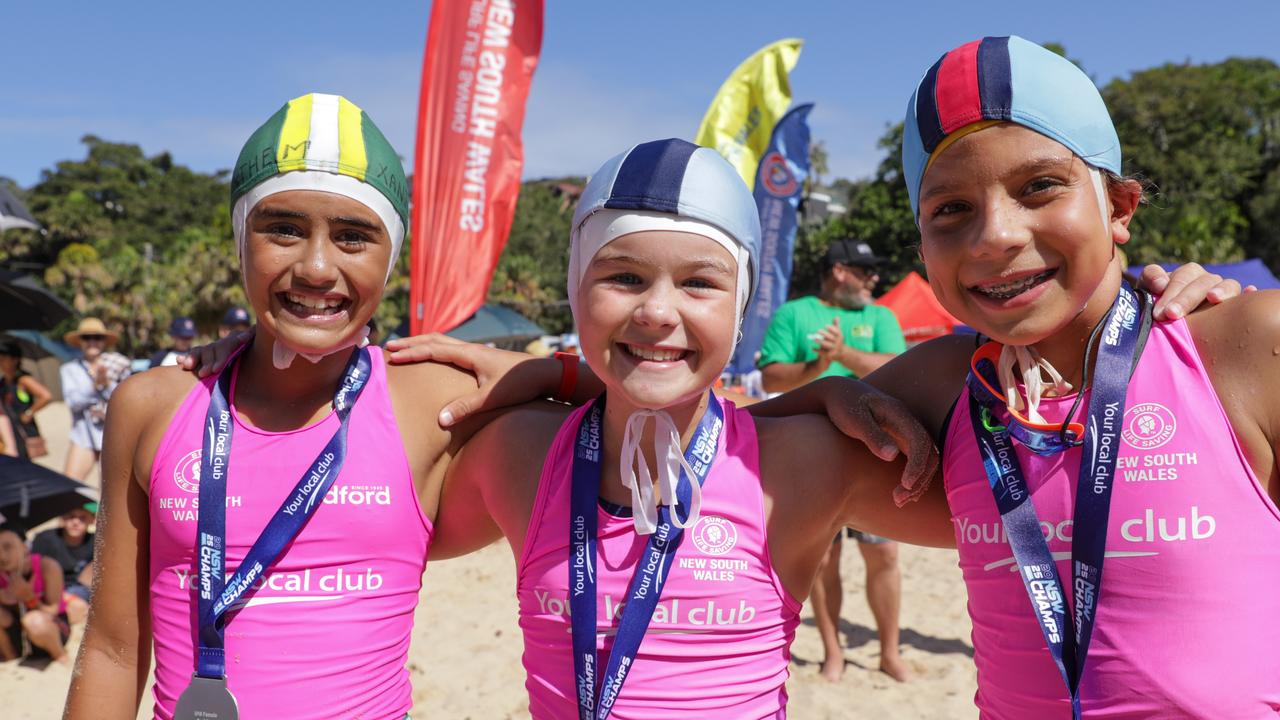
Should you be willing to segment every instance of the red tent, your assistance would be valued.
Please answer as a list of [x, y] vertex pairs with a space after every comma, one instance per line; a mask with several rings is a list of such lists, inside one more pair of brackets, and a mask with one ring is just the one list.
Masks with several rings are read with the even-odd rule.
[[950, 333], [960, 322], [947, 312], [937, 300], [927, 282], [917, 273], [913, 271], [884, 295], [876, 300], [877, 304], [890, 308], [895, 313], [904, 333], [905, 340], [910, 343], [919, 342]]

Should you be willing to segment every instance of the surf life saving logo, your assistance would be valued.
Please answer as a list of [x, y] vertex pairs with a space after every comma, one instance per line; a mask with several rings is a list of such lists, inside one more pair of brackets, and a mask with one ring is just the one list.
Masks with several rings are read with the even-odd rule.
[[735, 546], [738, 538], [738, 534], [735, 526], [732, 522], [724, 518], [715, 516], [704, 516], [699, 521], [692, 534], [693, 543], [698, 550], [704, 554], [718, 556], [728, 554]]
[[1160, 447], [1170, 441], [1176, 432], [1177, 424], [1176, 418], [1169, 409], [1158, 403], [1145, 402], [1137, 404], [1127, 410], [1125, 414], [1122, 435], [1123, 440], [1132, 447], [1139, 450], [1147, 450]]
[[759, 179], [764, 187], [771, 195], [781, 198], [787, 198], [794, 194], [798, 188], [798, 182], [781, 153], [776, 151], [769, 154], [761, 161]]
[[198, 494], [199, 490], [200, 472], [202, 449], [195, 449], [183, 457], [175, 466], [173, 479], [176, 485], [181, 489], [189, 493]]

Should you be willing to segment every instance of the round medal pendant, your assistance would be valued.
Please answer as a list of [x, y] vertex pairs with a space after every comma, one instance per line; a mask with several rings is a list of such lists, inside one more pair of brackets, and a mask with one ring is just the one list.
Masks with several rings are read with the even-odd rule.
[[193, 674], [191, 683], [179, 698], [175, 709], [174, 720], [238, 720], [238, 712], [236, 700], [227, 687], [225, 678], [206, 678]]

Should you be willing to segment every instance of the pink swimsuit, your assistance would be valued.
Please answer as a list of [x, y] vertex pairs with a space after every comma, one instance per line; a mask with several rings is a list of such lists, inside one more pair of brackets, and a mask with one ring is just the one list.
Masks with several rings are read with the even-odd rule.
[[[774, 571], [767, 547], [755, 425], [750, 415], [723, 401], [726, 429], [712, 470], [703, 487], [701, 521], [685, 534], [653, 618], [611, 717], [621, 720], [665, 720], [686, 717], [725, 719], [785, 718], [789, 652], [801, 605], [787, 592]], [[519, 563], [517, 588], [531, 715], [539, 719], [577, 718], [568, 601], [569, 516], [573, 441], [585, 407], [568, 417], [553, 444], [543, 470], [524, 551]], [[636, 535], [631, 518], [614, 515], [602, 508], [598, 512], [598, 632], [600, 668], [606, 665], [623, 600], [647, 537]]]
[[[421, 512], [390, 401], [382, 353], [371, 352], [372, 375], [350, 416], [347, 463], [315, 513], [279, 559], [228, 614], [225, 636], [228, 684], [239, 703], [241, 717], [255, 719], [403, 718], [412, 702], [406, 658], [432, 527]], [[167, 720], [192, 676], [196, 571], [193, 561], [202, 431], [214, 377], [193, 387], [159, 446], [150, 480], [150, 592], [156, 668], [155, 715]], [[335, 413], [303, 429], [272, 433], [248, 426], [236, 417], [228, 474], [226, 570], [233, 572], [279, 505], [340, 424]]]
[[[1155, 324], [1129, 388], [1112, 500], [1098, 616], [1080, 690], [1085, 719], [1154, 718], [1275, 719], [1280, 713], [1280, 515], [1249, 467], [1183, 321]], [[1048, 651], [1019, 577], [975, 444], [966, 399], [960, 397], [946, 436], [943, 471], [969, 603], [978, 676], [977, 704], [984, 719], [1070, 718], [1068, 694]], [[1075, 489], [1081, 449], [1043, 459], [1016, 445], [1041, 525], [1062, 577], [1068, 583]], [[1051, 421], [1061, 421], [1074, 396], [1044, 400], [1040, 411]]]

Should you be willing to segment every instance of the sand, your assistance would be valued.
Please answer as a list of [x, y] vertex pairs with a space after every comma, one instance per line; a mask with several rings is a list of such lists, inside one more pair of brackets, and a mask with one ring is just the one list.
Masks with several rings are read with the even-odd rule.
[[[840, 683], [829, 683], [817, 673], [822, 649], [807, 605], [792, 650], [789, 716], [798, 720], [860, 718], [977, 718], [972, 702], [975, 680], [964, 590], [953, 552], [902, 546], [901, 561], [903, 571], [902, 654], [914, 674], [910, 682], [899, 684], [878, 671], [878, 642], [863, 593], [861, 558], [849, 542], [841, 560], [845, 584], [842, 636], [846, 646], [846, 674]], [[514, 593], [514, 560], [504, 543], [458, 560], [428, 564], [408, 660], [416, 701], [411, 717], [485, 720], [527, 717]], [[0, 714], [11, 720], [43, 720], [60, 717], [70, 676], [69, 669], [56, 664], [42, 666], [16, 661], [0, 664]], [[56, 469], [61, 467], [69, 418], [64, 406], [56, 405], [43, 410], [38, 419], [51, 445], [51, 456], [41, 461]], [[83, 628], [76, 627], [71, 640], [72, 652], [77, 648]], [[147, 703], [137, 717], [151, 717]]]

